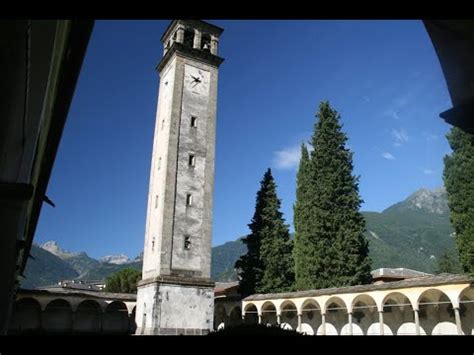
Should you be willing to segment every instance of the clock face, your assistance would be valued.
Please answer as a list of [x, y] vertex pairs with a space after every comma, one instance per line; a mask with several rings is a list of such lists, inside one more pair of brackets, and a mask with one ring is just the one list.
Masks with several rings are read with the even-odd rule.
[[199, 95], [207, 94], [209, 89], [209, 82], [210, 74], [209, 72], [190, 65], [185, 65], [185, 87], [192, 92]]

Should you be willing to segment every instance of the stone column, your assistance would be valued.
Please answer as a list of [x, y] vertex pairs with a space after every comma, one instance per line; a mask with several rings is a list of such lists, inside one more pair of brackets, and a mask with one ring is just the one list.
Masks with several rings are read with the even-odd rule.
[[348, 312], [348, 317], [349, 331], [349, 335], [353, 335], [352, 317], [352, 312]]
[[298, 319], [298, 323], [297, 330], [299, 332], [301, 332], [302, 315], [303, 314], [298, 313], [297, 315]]
[[211, 54], [216, 55], [218, 54], [218, 38], [212, 35], [211, 36], [211, 46], [210, 50]]
[[417, 308], [416, 310], [415, 308], [414, 313], [415, 323], [416, 335], [420, 335], [420, 331], [419, 316]]
[[326, 329], [325, 314], [321, 314], [322, 324], [322, 335], [326, 335]]
[[258, 317], [258, 324], [261, 324], [262, 322], [262, 316], [259, 312]]
[[181, 43], [185, 42], [184, 41], [184, 29], [181, 25], [177, 30], [177, 33], [176, 42]]
[[384, 335], [384, 324], [383, 315], [383, 311], [379, 311], [379, 317], [380, 331], [380, 335]]
[[459, 307], [455, 307], [457, 308], [454, 308], [455, 318], [458, 335], [463, 335], [461, 320], [459, 311]]
[[196, 49], [201, 49], [201, 32], [199, 30], [195, 29], [194, 30], [194, 35], [193, 48]]
[[277, 313], [277, 324], [280, 325], [281, 323], [281, 315]]

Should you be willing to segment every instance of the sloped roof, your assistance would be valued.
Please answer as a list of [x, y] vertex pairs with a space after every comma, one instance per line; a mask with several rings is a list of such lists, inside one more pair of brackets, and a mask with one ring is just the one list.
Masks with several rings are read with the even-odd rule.
[[447, 274], [441, 274], [434, 276], [426, 276], [411, 278], [403, 280], [379, 284], [374, 284], [322, 289], [284, 293], [262, 294], [257, 294], [246, 297], [243, 301], [251, 301], [275, 299], [306, 297], [311, 297], [347, 293], [359, 293], [378, 290], [383, 290], [415, 287], [428, 286], [434, 286], [447, 284], [466, 283], [473, 283], [474, 279], [467, 275]]

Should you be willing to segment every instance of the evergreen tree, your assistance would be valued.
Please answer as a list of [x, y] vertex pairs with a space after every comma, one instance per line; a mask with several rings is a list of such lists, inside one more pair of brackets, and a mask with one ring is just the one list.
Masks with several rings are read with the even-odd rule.
[[356, 285], [370, 282], [371, 261], [368, 255], [368, 241], [364, 238], [365, 220], [359, 210], [362, 201], [358, 192], [358, 177], [353, 176], [352, 154], [345, 146], [347, 138], [341, 129], [339, 114], [331, 108], [328, 102], [321, 102], [310, 144], [314, 147], [310, 155], [305, 146], [302, 147], [302, 155], [297, 178], [297, 200], [294, 207], [296, 284], [298, 290]]
[[464, 132], [457, 128], [452, 128], [450, 132], [447, 136], [449, 143], [453, 151], [451, 155], [444, 156], [444, 181], [447, 192], [451, 223], [455, 231], [455, 239], [459, 255], [459, 259], [464, 272], [474, 275], [474, 136]]
[[456, 256], [446, 250], [444, 252], [438, 260], [435, 272], [436, 274], [445, 273], [449, 273], [454, 274], [459, 273], [461, 272], [461, 268], [458, 260]]
[[277, 196], [275, 183], [269, 168], [262, 179], [260, 189], [257, 193], [255, 212], [249, 227], [252, 233], [242, 240], [247, 246], [247, 254], [242, 255], [236, 263], [236, 267], [239, 271], [240, 280], [239, 289], [240, 293], [245, 295], [258, 293], [282, 292], [291, 290], [294, 280], [292, 252], [292, 243], [289, 236], [288, 226], [284, 224], [284, 220], [280, 208], [280, 201]]

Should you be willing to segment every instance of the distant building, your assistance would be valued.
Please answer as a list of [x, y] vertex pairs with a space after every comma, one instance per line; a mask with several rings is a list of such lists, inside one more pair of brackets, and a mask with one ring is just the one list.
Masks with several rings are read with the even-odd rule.
[[67, 288], [68, 289], [83, 290], [94, 291], [99, 292], [104, 290], [106, 285], [104, 280], [96, 281], [74, 280], [65, 280], [58, 282], [58, 284], [40, 287], [35, 288], [37, 289], [50, 290], [54, 290]]
[[400, 281], [406, 279], [417, 277], [428, 276], [434, 276], [431, 274], [422, 272], [405, 268], [380, 268], [371, 272], [372, 276], [372, 283], [378, 284], [380, 283], [387, 282]]

